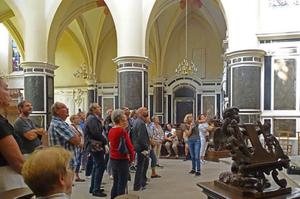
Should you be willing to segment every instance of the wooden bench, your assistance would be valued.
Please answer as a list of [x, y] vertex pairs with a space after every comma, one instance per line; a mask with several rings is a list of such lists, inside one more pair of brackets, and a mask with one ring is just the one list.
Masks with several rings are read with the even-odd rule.
[[[176, 131], [177, 136], [179, 141], [178, 150], [178, 156], [180, 157], [184, 157], [185, 155], [184, 150], [184, 146], [183, 133], [181, 129], [177, 128]], [[161, 156], [163, 157], [168, 155], [167, 149], [166, 148], [164, 144], [164, 142], [161, 149]], [[176, 156], [175, 155], [175, 154], [171, 146], [171, 158]]]

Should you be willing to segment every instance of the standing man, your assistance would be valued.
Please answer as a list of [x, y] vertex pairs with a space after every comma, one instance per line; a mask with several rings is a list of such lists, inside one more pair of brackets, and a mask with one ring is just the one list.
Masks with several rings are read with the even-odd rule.
[[133, 132], [134, 136], [133, 137], [135, 150], [137, 155], [137, 168], [135, 176], [134, 185], [134, 191], [137, 191], [145, 189], [147, 179], [146, 175], [149, 164], [149, 144], [150, 146], [148, 132], [147, 130], [145, 121], [148, 116], [148, 110], [146, 107], [142, 107], [137, 110], [137, 118], [134, 123], [133, 128]]
[[48, 136], [46, 132], [43, 128], [38, 127], [29, 117], [32, 111], [32, 104], [28, 100], [24, 100], [18, 104], [19, 116], [15, 122], [14, 126], [15, 132], [19, 135], [22, 140], [22, 143], [21, 150], [23, 154], [31, 154], [34, 150], [34, 149], [42, 144], [41, 139], [44, 141], [43, 145], [47, 145], [47, 136]]
[[86, 122], [85, 128], [87, 139], [87, 148], [90, 152], [93, 158], [93, 166], [91, 184], [90, 188], [90, 192], [94, 196], [100, 197], [104, 197], [107, 196], [104, 192], [103, 194], [104, 189], [100, 189], [104, 172], [106, 167], [105, 156], [105, 145], [107, 144], [107, 140], [106, 139], [103, 135], [103, 125], [101, 119], [101, 107], [96, 103], [92, 103], [89, 108], [89, 113]]
[[48, 130], [49, 136], [49, 144], [52, 146], [59, 145], [73, 153], [73, 155], [70, 163], [70, 167], [74, 172], [77, 164], [76, 156], [77, 157], [78, 150], [78, 146], [79, 146], [81, 142], [81, 138], [72, 130], [68, 123], [65, 122], [65, 121], [69, 115], [68, 109], [66, 105], [60, 102], [55, 102], [52, 106], [51, 108], [52, 112], [52, 119]]

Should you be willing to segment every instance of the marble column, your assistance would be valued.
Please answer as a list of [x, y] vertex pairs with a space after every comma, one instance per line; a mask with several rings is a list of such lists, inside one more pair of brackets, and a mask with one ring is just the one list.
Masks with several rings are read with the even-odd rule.
[[228, 69], [228, 76], [227, 80], [228, 86], [228, 93], [230, 106], [235, 106], [239, 108], [241, 112], [241, 118], [243, 122], [251, 122], [256, 119], [259, 115], [261, 111], [261, 77], [264, 60], [265, 51], [257, 49], [252, 50], [243, 50], [231, 52], [226, 54], [227, 65]]
[[154, 85], [153, 84], [154, 90], [154, 115], [158, 116], [160, 120], [161, 123], [164, 123], [164, 119], [163, 121], [164, 115], [164, 85], [162, 81], [156, 81]]
[[148, 107], [148, 67], [151, 62], [149, 58], [145, 57], [125, 56], [123, 57], [118, 57], [114, 59], [118, 66], [117, 73], [118, 71], [118, 89], [119, 103], [119, 107], [127, 106], [131, 109], [136, 109], [143, 106]]
[[[88, 86], [88, 108], [92, 102], [93, 103], [97, 102], [97, 88], [96, 81], [92, 80], [88, 80], [87, 82]], [[98, 105], [101, 105], [101, 101], [100, 104]]]
[[24, 62], [20, 64], [24, 71], [24, 91], [25, 99], [30, 100], [33, 106], [33, 111], [31, 116], [36, 123], [42, 127], [47, 127], [51, 120], [51, 107], [54, 102], [54, 70], [59, 67], [48, 63], [40, 62]]

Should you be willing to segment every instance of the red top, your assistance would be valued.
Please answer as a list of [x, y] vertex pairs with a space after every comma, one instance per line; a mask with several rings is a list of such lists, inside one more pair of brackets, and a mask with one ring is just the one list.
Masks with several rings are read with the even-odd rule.
[[[128, 134], [124, 129], [120, 127], [115, 127], [117, 128], [112, 128], [109, 130], [108, 139], [110, 143], [110, 158], [113, 159], [128, 159], [131, 161], [135, 160], [134, 159], [135, 151]], [[121, 154], [118, 150], [118, 148], [120, 140], [120, 136], [124, 136], [125, 138], [126, 144], [128, 148], [129, 152], [129, 154]]]

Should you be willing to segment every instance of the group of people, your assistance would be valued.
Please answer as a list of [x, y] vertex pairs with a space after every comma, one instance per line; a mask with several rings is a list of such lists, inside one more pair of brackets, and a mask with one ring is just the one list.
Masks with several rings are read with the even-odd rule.
[[[48, 130], [46, 131], [38, 125], [29, 117], [32, 111], [32, 105], [30, 101], [24, 100], [18, 104], [19, 116], [12, 126], [5, 117], [0, 114], [0, 192], [28, 185], [31, 190], [39, 197], [52, 198], [67, 198], [70, 193], [73, 182], [73, 174], [75, 171], [76, 176], [75, 180], [80, 182], [85, 180], [79, 177], [80, 164], [84, 158], [88, 158], [81, 167], [85, 167], [86, 171], [91, 170], [91, 182], [89, 192], [94, 196], [105, 197], [104, 189], [101, 187], [103, 174], [106, 169], [111, 171], [113, 179], [113, 186], [111, 192], [111, 198], [124, 194], [129, 176], [129, 168], [132, 164], [136, 171], [134, 182], [134, 190], [138, 191], [145, 188], [147, 181], [146, 173], [148, 168], [149, 160], [149, 156], [151, 158], [152, 172], [151, 178], [156, 178], [161, 177], [155, 172], [155, 168], [158, 163], [155, 154], [160, 152], [159, 145], [154, 144], [160, 142], [163, 131], [160, 129], [156, 132], [158, 127], [157, 122], [153, 123], [149, 121], [148, 110], [143, 107], [139, 109], [130, 117], [130, 112], [128, 108], [124, 107], [110, 112], [109, 116], [104, 120], [102, 119], [101, 108], [97, 103], [91, 104], [86, 119], [82, 113], [70, 117], [71, 124], [67, 124], [66, 120], [69, 116], [69, 111], [66, 105], [60, 102], [56, 102], [51, 106], [52, 118]], [[5, 109], [9, 104], [10, 99], [6, 82], [0, 77], [0, 108]], [[124, 154], [119, 151], [120, 137], [124, 138], [128, 153]], [[159, 132], [161, 136], [157, 136]], [[7, 175], [10, 171], [11, 175]], [[92, 166], [88, 165], [90, 162]]]
[[[156, 167], [161, 167], [159, 160], [161, 147], [164, 142], [170, 157], [172, 148], [175, 154], [175, 158], [178, 158], [178, 151], [177, 147], [179, 143], [175, 129], [168, 123], [164, 131], [157, 116], [150, 118], [148, 109], [144, 106], [132, 112], [126, 107], [114, 110], [108, 110], [106, 119], [102, 118], [101, 107], [96, 103], [92, 103], [86, 116], [81, 112], [70, 117], [71, 125], [65, 121], [69, 116], [69, 110], [64, 103], [56, 102], [51, 106], [52, 118], [47, 132], [39, 126], [29, 117], [32, 111], [31, 101], [25, 100], [18, 104], [19, 115], [13, 127], [4, 116], [0, 115], [0, 192], [27, 185], [38, 197], [68, 198], [71, 193], [73, 181], [73, 173], [75, 173], [75, 181], [79, 182], [86, 181], [79, 176], [80, 168], [85, 168], [87, 176], [91, 175], [90, 192], [93, 196], [102, 197], [106, 196], [101, 185], [105, 169], [112, 176], [113, 184], [111, 191], [111, 199], [126, 192], [127, 182], [130, 178], [130, 169], [135, 170], [133, 190], [137, 191], [144, 190], [148, 182], [147, 171], [151, 159], [151, 178], [160, 178], [156, 171]], [[192, 161], [192, 169], [190, 173], [200, 176], [200, 158], [204, 158], [205, 143], [207, 139], [207, 123], [204, 115], [199, 116], [198, 121], [193, 121], [193, 116], [189, 113], [185, 118], [184, 123], [181, 127], [183, 131]], [[6, 82], [0, 77], [0, 109], [9, 106], [9, 95]], [[127, 152], [120, 151], [121, 139], [126, 144]], [[7, 177], [8, 170], [12, 177]]]

